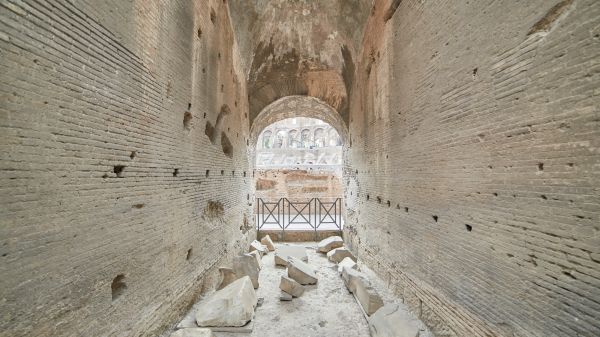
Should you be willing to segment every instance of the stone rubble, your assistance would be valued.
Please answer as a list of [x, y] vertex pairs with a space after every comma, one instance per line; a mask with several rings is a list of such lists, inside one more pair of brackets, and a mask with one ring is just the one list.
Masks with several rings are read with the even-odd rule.
[[261, 239], [260, 243], [267, 247], [268, 250], [271, 251], [275, 251], [275, 246], [272, 240], [269, 235], [267, 235]]
[[301, 284], [290, 278], [283, 275], [282, 274], [279, 287], [282, 291], [291, 295], [294, 297], [300, 297], [304, 292], [304, 288]]
[[333, 236], [325, 239], [319, 242], [317, 246], [317, 251], [323, 253], [327, 253], [333, 249], [343, 247], [343, 243], [344, 243], [343, 239], [339, 236]]
[[369, 329], [372, 337], [419, 337], [419, 321], [411, 317], [406, 310], [400, 310], [399, 304], [387, 304], [375, 312], [372, 316], [368, 318]]
[[342, 273], [342, 278], [349, 291], [353, 293], [367, 315], [373, 315], [378, 309], [382, 307], [384, 303], [381, 297], [371, 285], [367, 278], [363, 274], [349, 266], [344, 266]]
[[356, 262], [356, 258], [348, 249], [344, 248], [337, 248], [328, 252], [327, 255], [328, 259], [333, 262], [337, 263], [341, 262], [344, 258], [349, 257], [354, 261]]
[[233, 271], [237, 278], [247, 276], [250, 278], [254, 288], [255, 289], [259, 287], [259, 278], [260, 268], [257, 260], [254, 255], [250, 254], [245, 254], [234, 257], [233, 262]]
[[311, 266], [304, 262], [299, 259], [293, 257], [289, 257], [287, 270], [288, 272], [288, 276], [296, 281], [302, 285], [311, 284], [316, 284], [318, 280], [315, 271]]
[[247, 254], [253, 255], [256, 259], [257, 260], [259, 269], [262, 269], [262, 258], [259, 252], [255, 250]]
[[255, 251], [255, 250], [259, 252], [261, 255], [261, 257], [269, 252], [268, 248], [255, 239], [254, 241], [252, 241], [249, 248], [249, 252]]
[[252, 319], [257, 302], [257, 297], [251, 281], [250, 277], [244, 276], [211, 295], [198, 309], [195, 315], [197, 324], [201, 327], [238, 327], [243, 326]]
[[341, 276], [344, 267], [348, 267], [352, 269], [357, 270], [358, 268], [357, 263], [349, 257], [345, 257], [338, 265], [338, 272]]
[[291, 257], [297, 258], [304, 262], [308, 262], [308, 257], [307, 252], [305, 247], [292, 245], [281, 245], [276, 248], [275, 253], [274, 259], [276, 265], [287, 266], [288, 262], [288, 258]]

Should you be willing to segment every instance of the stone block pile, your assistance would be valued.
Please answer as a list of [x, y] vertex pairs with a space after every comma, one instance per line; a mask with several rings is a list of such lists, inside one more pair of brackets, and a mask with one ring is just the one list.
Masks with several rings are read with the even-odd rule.
[[316, 271], [312, 266], [308, 264], [308, 256], [305, 248], [300, 246], [286, 245], [282, 245], [275, 250], [275, 265], [287, 266], [287, 276], [282, 276], [279, 286], [281, 290], [280, 301], [290, 301], [295, 297], [300, 297], [305, 291], [304, 285], [309, 285], [316, 284], [318, 280]]
[[365, 274], [359, 271], [357, 263], [357, 259], [352, 252], [343, 246], [343, 240], [339, 235], [322, 240], [317, 246], [317, 251], [327, 255], [328, 260], [337, 264], [338, 272], [342, 278], [348, 290], [352, 293], [362, 309], [368, 320], [370, 332], [372, 337], [418, 337], [419, 333], [419, 324], [417, 320], [413, 318], [404, 310], [400, 310], [398, 304], [384, 304], [383, 300], [374, 287], [373, 287]]

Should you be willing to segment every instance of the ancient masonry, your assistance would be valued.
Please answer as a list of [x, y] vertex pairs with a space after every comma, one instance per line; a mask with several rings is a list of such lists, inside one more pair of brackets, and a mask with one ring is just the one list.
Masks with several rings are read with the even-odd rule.
[[[159, 336], [173, 329], [194, 303], [223, 291], [245, 295], [244, 316], [226, 324], [244, 323], [259, 303], [253, 296], [259, 280], [248, 247], [259, 248], [253, 215], [257, 188], [279, 179], [279, 184], [258, 192], [293, 191], [292, 179], [305, 173], [256, 171], [254, 165], [261, 132], [271, 124], [292, 117], [318, 118], [336, 130], [342, 149], [342, 178], [317, 188], [325, 195], [344, 195], [343, 245], [330, 251], [346, 286], [369, 317], [370, 328], [386, 326], [389, 315], [398, 315], [397, 304], [376, 299], [381, 290], [365, 280], [370, 269], [403, 304], [434, 336], [479, 337], [529, 337], [600, 336], [600, 0], [459, 1], [385, 0], [133, 0], [0, 0], [0, 336]], [[314, 272], [293, 255], [289, 274], [281, 281], [282, 297], [298, 304], [306, 297]], [[418, 321], [402, 316], [411, 328]]]

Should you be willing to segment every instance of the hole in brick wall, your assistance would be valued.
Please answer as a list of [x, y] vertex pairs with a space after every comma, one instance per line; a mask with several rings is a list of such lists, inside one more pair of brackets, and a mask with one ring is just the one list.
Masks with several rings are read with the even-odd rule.
[[567, 271], [563, 271], [562, 273], [567, 276], [571, 278], [572, 279], [577, 279], [571, 272]]
[[538, 171], [540, 171], [540, 172], [544, 170], [544, 164], [542, 163], [538, 163], [537, 166]]
[[366, 200], [369, 200], [370, 199], [370, 195], [368, 193], [366, 196]]
[[477, 67], [473, 69], [472, 74], [473, 78], [476, 78], [478, 72], [478, 68]]
[[238, 106], [238, 102], [236, 101], [234, 101], [234, 106], [237, 107]]
[[247, 200], [250, 200], [250, 194], [247, 194]]
[[221, 92], [224, 92], [224, 86], [222, 83], [221, 88]]
[[186, 130], [190, 130], [191, 126], [192, 116], [191, 112], [187, 111], [184, 113], [183, 124], [183, 125]]
[[465, 224], [466, 230], [470, 232], [472, 231], [472, 226], [468, 224]]
[[438, 216], [437, 215], [433, 215], [432, 217], [436, 223], [437, 221], [438, 223]]
[[233, 157], [233, 147], [229, 139], [225, 133], [222, 133], [221, 136], [221, 144], [223, 153], [228, 157], [231, 158]]
[[188, 110], [190, 110], [192, 106], [192, 104], [190, 103], [188, 103]]
[[204, 113], [203, 116], [204, 120], [206, 117], [206, 113]]
[[212, 125], [208, 120], [206, 123], [205, 130], [205, 134], [209, 139], [212, 143], [214, 136], [214, 131], [215, 131], [213, 126]]
[[177, 177], [179, 173], [179, 169], [177, 168], [176, 167], [173, 171], [172, 175], [174, 176], [172, 177]]
[[214, 10], [214, 9], [211, 8], [210, 15], [210, 19], [213, 24], [216, 22], [216, 14]]
[[377, 202], [379, 203], [383, 202], [382, 201], [381, 197], [377, 196]]
[[113, 172], [118, 176], [116, 177], [122, 178], [123, 176], [124, 170], [126, 166], [122, 165], [115, 165], [113, 168]]
[[567, 163], [567, 166], [570, 167], [574, 167], [574, 163]]
[[249, 140], [246, 140], [246, 143], [248, 147], [249, 145]]
[[186, 259], [186, 260], [190, 260], [192, 253], [192, 248], [191, 248], [187, 250]]
[[131, 207], [133, 208], [140, 209], [144, 207], [146, 205], [143, 203], [138, 203], [140, 204], [135, 204]]
[[134, 159], [137, 155], [137, 152], [136, 151], [132, 151], [130, 154], [130, 159]]
[[113, 302], [115, 300], [122, 295], [127, 287], [127, 286], [124, 280], [125, 278], [126, 277], [122, 274], [118, 274], [113, 280], [111, 284], [111, 288], [112, 298]]
[[206, 73], [206, 69], [204, 68], [202, 68], [202, 73]]
[[388, 199], [387, 204], [388, 205], [386, 206], [391, 207], [391, 203]]
[[202, 37], [202, 30], [200, 26], [197, 31], [197, 35], [199, 39], [200, 38]]
[[224, 175], [224, 170], [221, 170], [221, 175]]
[[243, 171], [243, 177], [246, 177], [247, 174], [246, 171]]
[[493, 195], [497, 197], [498, 195], [498, 193], [493, 193]]
[[232, 170], [232, 176], [235, 176], [235, 172], [236, 171]]
[[103, 174], [102, 178], [104, 178], [104, 179], [108, 178], [108, 174], [104, 173], [106, 174]]
[[407, 207], [404, 208], [406, 213], [410, 212], [409, 211], [409, 208]]
[[547, 196], [545, 195], [540, 195], [541, 198], [545, 200], [547, 200]]
[[221, 54], [219, 51], [218, 56], [217, 54], [219, 61], [221, 58]]
[[400, 209], [401, 208], [399, 204], [397, 204], [396, 207], [396, 209]]
[[210, 172], [210, 170], [206, 170], [205, 175], [207, 178], [209, 176]]

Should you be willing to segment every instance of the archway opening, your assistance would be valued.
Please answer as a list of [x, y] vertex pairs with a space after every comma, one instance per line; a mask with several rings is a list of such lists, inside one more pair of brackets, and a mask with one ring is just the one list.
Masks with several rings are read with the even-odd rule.
[[251, 134], [251, 159], [254, 165], [255, 199], [256, 226], [260, 236], [265, 233], [284, 241], [309, 240], [341, 231], [343, 227], [343, 168], [347, 131], [343, 122], [335, 110], [317, 99], [303, 96], [290, 96], [275, 102], [266, 108], [253, 123]]

